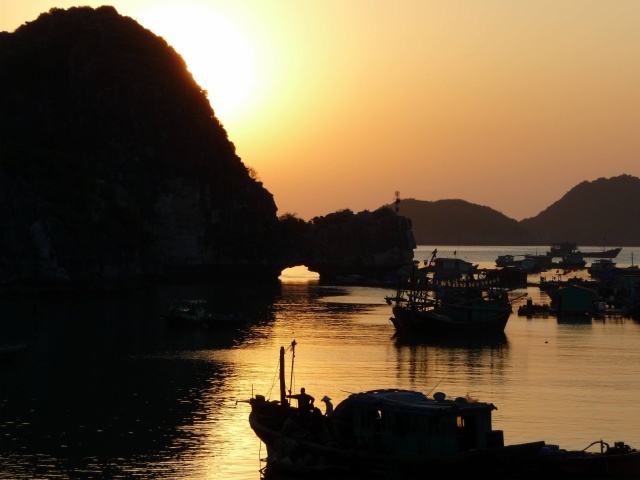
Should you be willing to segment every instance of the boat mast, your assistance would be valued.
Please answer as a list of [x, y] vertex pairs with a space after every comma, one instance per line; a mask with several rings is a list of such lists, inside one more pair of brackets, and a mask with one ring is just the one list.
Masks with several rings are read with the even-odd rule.
[[[282, 346], [280, 350], [279, 367], [279, 375], [280, 397], [281, 405], [288, 406], [287, 395], [285, 380], [285, 348]], [[291, 378], [290, 382], [292, 383], [293, 375], [293, 369], [295, 354], [295, 350], [296, 342], [294, 339], [291, 344], [292, 354]], [[291, 394], [291, 386], [290, 384], [289, 394]]]
[[279, 364], [280, 362], [279, 375], [281, 405], [286, 405], [287, 400], [286, 399], [285, 378], [285, 374], [284, 370], [285, 366], [284, 364], [285, 350], [284, 346], [281, 346], [280, 353]]
[[296, 342], [294, 339], [291, 344], [292, 354], [292, 360], [290, 377], [289, 394], [292, 394], [293, 380], [294, 363], [295, 357], [295, 350]]

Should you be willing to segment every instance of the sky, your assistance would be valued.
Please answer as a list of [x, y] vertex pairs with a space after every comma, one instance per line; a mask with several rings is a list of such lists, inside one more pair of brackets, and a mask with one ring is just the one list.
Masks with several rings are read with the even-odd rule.
[[490, 207], [517, 221], [535, 216], [581, 182], [627, 174], [640, 177], [640, 0], [202, 0], [23, 1], [0, 0], [0, 31], [12, 31], [54, 7], [110, 5], [163, 38], [185, 59], [187, 66], [208, 97], [243, 162], [253, 170], [273, 195], [280, 215], [290, 213], [307, 220], [339, 210], [370, 211], [394, 201], [395, 196], [430, 201], [455, 198]]

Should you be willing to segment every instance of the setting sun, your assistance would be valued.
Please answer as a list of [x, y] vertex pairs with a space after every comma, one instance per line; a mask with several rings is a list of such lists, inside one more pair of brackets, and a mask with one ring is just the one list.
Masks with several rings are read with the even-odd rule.
[[189, 70], [202, 88], [208, 91], [208, 96], [217, 117], [222, 123], [238, 115], [246, 105], [255, 83], [255, 54], [247, 37], [225, 14], [205, 5], [186, 2], [168, 2], [155, 5], [141, 12], [138, 18], [139, 23], [163, 38], [183, 57]]

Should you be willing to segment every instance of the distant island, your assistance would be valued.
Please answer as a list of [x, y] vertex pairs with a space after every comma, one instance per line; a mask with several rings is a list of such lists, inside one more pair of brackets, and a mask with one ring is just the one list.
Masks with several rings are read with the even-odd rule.
[[[450, 199], [434, 201], [424, 201], [411, 198], [401, 199], [399, 213], [411, 220], [414, 237], [417, 244], [428, 245], [546, 245], [566, 241], [573, 241], [581, 245], [614, 247], [640, 245], [640, 178], [624, 174], [614, 177], [581, 182], [569, 191], [560, 199], [534, 217], [516, 221], [489, 207], [478, 205], [459, 199]], [[392, 203], [387, 208], [396, 208]]]

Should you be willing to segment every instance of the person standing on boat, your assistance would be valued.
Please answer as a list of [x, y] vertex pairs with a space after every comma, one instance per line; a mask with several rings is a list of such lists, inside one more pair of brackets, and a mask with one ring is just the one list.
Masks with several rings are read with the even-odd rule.
[[325, 415], [326, 417], [330, 417], [332, 415], [333, 411], [333, 405], [331, 402], [331, 398], [325, 395], [320, 401], [325, 402], [326, 407], [325, 411]]
[[307, 394], [304, 387], [302, 387], [299, 394], [293, 394], [285, 395], [289, 398], [294, 398], [298, 400], [298, 408], [301, 418], [308, 418], [312, 411], [314, 407], [314, 403], [315, 399], [311, 395]]

